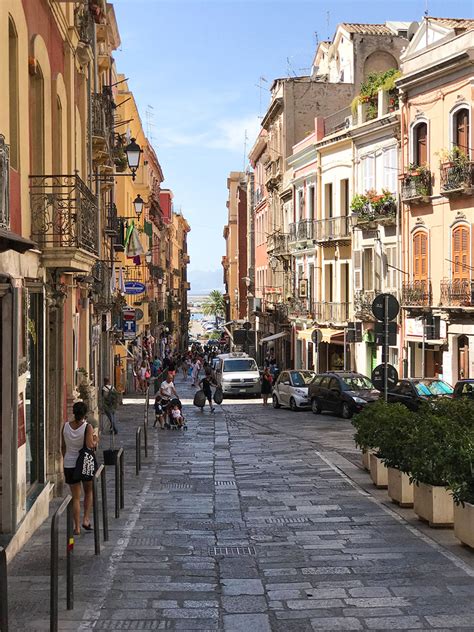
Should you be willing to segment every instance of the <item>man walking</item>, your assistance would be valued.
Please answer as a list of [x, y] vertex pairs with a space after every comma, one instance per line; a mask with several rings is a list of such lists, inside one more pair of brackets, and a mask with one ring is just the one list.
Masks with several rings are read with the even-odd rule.
[[110, 432], [115, 434], [119, 433], [116, 424], [116, 411], [120, 402], [120, 395], [116, 389], [110, 384], [110, 379], [106, 377], [104, 379], [104, 384], [102, 390], [102, 411], [106, 416], [110, 423]]

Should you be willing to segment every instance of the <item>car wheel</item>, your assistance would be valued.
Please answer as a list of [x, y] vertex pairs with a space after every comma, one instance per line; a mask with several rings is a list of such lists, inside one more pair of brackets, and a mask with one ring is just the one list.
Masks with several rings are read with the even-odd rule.
[[296, 412], [298, 409], [295, 399], [292, 397], [291, 396], [289, 403], [290, 409], [294, 412]]
[[272, 401], [273, 405], [273, 408], [278, 409], [280, 408], [280, 404], [276, 395], [273, 395]]
[[351, 418], [353, 413], [352, 412], [347, 402], [343, 402], [341, 406], [341, 416], [345, 419], [349, 419]]
[[317, 399], [315, 398], [313, 398], [311, 402], [311, 408], [313, 413], [316, 414], [320, 414], [322, 411], [322, 409]]

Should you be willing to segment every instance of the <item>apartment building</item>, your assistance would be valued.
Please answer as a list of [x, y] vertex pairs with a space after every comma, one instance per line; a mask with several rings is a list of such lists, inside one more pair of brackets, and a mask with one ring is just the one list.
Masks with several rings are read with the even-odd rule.
[[247, 254], [247, 241], [248, 237], [247, 224], [247, 185], [246, 174], [242, 172], [231, 172], [227, 180], [228, 195], [227, 206], [227, 223], [224, 229], [224, 238], [226, 242], [226, 254], [222, 261], [224, 272], [224, 284], [226, 289], [224, 298], [226, 305], [226, 322], [230, 323], [245, 320], [247, 316], [247, 284], [246, 280], [248, 275]]

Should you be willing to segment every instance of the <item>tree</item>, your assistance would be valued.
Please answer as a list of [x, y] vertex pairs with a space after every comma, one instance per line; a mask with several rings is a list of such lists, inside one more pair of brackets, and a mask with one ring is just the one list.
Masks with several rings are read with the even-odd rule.
[[203, 312], [206, 316], [214, 316], [215, 319], [216, 329], [218, 325], [218, 316], [224, 316], [225, 312], [225, 303], [223, 295], [220, 291], [216, 290], [212, 290], [209, 295], [202, 304]]

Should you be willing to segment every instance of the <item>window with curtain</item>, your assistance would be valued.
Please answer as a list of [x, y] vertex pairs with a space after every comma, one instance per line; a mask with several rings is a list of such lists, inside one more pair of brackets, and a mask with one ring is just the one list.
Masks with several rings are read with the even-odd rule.
[[453, 136], [454, 144], [467, 155], [469, 155], [469, 112], [467, 108], [462, 108], [455, 113], [453, 121], [454, 123], [454, 138]]
[[416, 165], [421, 166], [426, 165], [428, 161], [427, 146], [427, 123], [421, 122], [414, 127], [413, 134], [413, 161]]
[[426, 282], [428, 278], [428, 255], [427, 246], [428, 238], [427, 233], [423, 231], [418, 231], [413, 237], [413, 281]]
[[470, 265], [470, 232], [468, 226], [459, 226], [452, 231], [452, 279], [460, 281], [465, 280], [470, 280], [471, 276]]
[[397, 193], [398, 175], [398, 161], [397, 148], [394, 146], [383, 152], [383, 188], [393, 193]]

